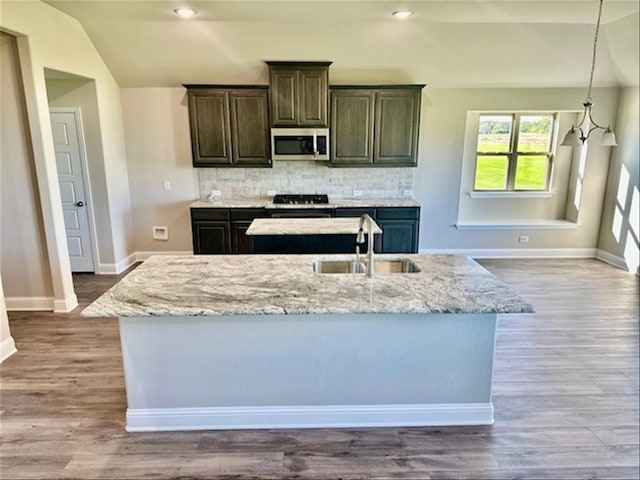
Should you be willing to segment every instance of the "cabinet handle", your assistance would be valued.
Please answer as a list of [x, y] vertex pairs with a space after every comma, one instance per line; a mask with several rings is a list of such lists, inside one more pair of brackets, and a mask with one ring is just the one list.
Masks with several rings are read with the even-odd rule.
[[84, 205], [85, 204], [81, 201], [78, 201], [75, 205], [78, 207], [83, 207]]

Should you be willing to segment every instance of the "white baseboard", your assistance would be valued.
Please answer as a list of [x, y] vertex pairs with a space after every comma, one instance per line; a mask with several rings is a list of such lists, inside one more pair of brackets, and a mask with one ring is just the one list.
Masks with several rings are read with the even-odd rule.
[[465, 425], [489, 425], [494, 423], [492, 403], [479, 404], [434, 404], [414, 405], [292, 406], [236, 407], [137, 409], [128, 409], [126, 414], [127, 432], [156, 431], [207, 430], [331, 428], [389, 427], [396, 426], [442, 426]]
[[17, 352], [17, 351], [13, 337], [9, 336], [8, 338], [0, 342], [0, 363], [1, 363], [12, 355]]
[[34, 296], [32, 297], [5, 297], [6, 309], [8, 311], [54, 311], [54, 297], [46, 297]]
[[74, 294], [62, 300], [54, 300], [53, 312], [57, 313], [66, 313], [71, 312], [74, 308], [78, 306], [77, 296]]
[[[606, 251], [605, 250], [597, 249], [596, 253], [595, 258], [611, 265], [619, 268], [626, 271], [629, 271], [629, 268], [625, 259], [622, 257], [617, 256]], [[636, 273], [635, 271], [630, 273]]]
[[106, 275], [113, 275], [122, 273], [136, 262], [136, 253], [134, 252], [123, 259], [115, 263], [102, 263], [98, 265], [98, 272], [94, 272], [97, 274]]
[[124, 259], [114, 264], [99, 264], [99, 271], [95, 274], [108, 275], [112, 275], [119, 274], [125, 271], [137, 262], [144, 261], [153, 255], [193, 255], [193, 251], [138, 251], [129, 255]]
[[539, 249], [529, 248], [512, 248], [510, 249], [420, 249], [419, 254], [460, 254], [467, 255], [473, 258], [596, 258], [596, 248], [543, 248]]
[[5, 297], [6, 309], [8, 311], [52, 311], [56, 313], [66, 313], [71, 312], [74, 308], [78, 306], [77, 296], [74, 294], [65, 299], [56, 299], [53, 297], [41, 297], [37, 296], [31, 297]]

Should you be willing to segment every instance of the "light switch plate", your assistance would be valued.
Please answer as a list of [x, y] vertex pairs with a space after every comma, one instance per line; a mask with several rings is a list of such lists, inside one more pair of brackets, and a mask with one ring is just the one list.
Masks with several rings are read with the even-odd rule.
[[357, 197], [361, 197], [362, 195], [362, 191], [360, 190], [353, 190], [352, 195], [354, 198]]
[[407, 197], [411, 197], [413, 193], [414, 192], [410, 189], [407, 189], [403, 190], [403, 196]]
[[167, 180], [166, 179], [163, 183], [163, 189], [166, 191], [170, 191], [171, 189], [171, 182]]

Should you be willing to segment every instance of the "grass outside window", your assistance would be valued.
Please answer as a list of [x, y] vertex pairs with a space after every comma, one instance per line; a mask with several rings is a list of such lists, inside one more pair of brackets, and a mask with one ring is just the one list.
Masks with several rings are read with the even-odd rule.
[[519, 191], [548, 191], [551, 170], [554, 115], [548, 114], [532, 114], [490, 115], [480, 115], [477, 146], [474, 191], [494, 191], [498, 192]]

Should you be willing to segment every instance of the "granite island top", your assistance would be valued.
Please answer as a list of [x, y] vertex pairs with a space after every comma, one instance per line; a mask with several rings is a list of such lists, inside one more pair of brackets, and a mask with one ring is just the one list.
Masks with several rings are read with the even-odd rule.
[[[246, 231], [246, 235], [251, 236], [292, 235], [316, 235], [339, 234], [351, 234], [356, 235], [359, 230], [359, 218], [355, 217], [336, 217], [332, 218], [260, 218], [254, 219]], [[373, 221], [373, 233], [378, 234], [382, 233], [380, 227]], [[364, 228], [365, 233], [369, 232], [365, 223]]]
[[328, 204], [274, 204], [271, 198], [260, 197], [252, 198], [238, 198], [238, 199], [218, 197], [212, 200], [206, 199], [198, 200], [190, 204], [190, 208], [257, 208], [280, 209], [343, 208], [391, 207], [418, 207], [421, 205], [417, 201], [411, 198], [330, 198]]
[[81, 312], [84, 317], [200, 316], [294, 314], [435, 313], [531, 313], [534, 308], [492, 274], [470, 258], [462, 255], [384, 255], [375, 256], [382, 259], [409, 258], [421, 269], [419, 273], [380, 275], [369, 278], [362, 274], [319, 274], [312, 271], [315, 259], [353, 259], [353, 255], [274, 255], [152, 256]]

